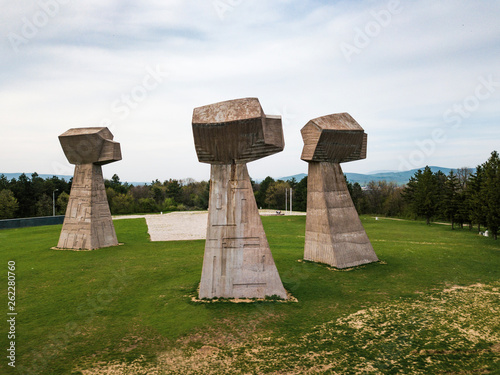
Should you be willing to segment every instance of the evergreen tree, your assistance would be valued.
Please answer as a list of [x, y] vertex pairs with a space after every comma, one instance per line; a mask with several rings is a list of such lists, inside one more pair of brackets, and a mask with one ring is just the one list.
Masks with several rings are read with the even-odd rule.
[[350, 195], [354, 205], [358, 213], [358, 215], [361, 211], [361, 201], [363, 197], [363, 192], [361, 186], [358, 182], [355, 182], [355, 183], [351, 185]]
[[23, 173], [19, 177], [16, 182], [15, 178], [12, 181], [12, 189], [11, 189], [19, 203], [18, 217], [31, 217], [35, 216], [35, 205], [36, 203], [35, 196], [30, 178]]
[[451, 222], [453, 231], [456, 218], [457, 220], [460, 204], [459, 197], [459, 193], [460, 183], [458, 178], [453, 171], [451, 171], [445, 182], [444, 191], [444, 198], [442, 202], [442, 209], [443, 213], [447, 219]]
[[174, 201], [180, 203], [181, 201], [182, 193], [182, 189], [181, 185], [178, 180], [172, 179], [168, 180], [170, 181], [165, 181], [164, 185], [166, 186], [166, 197], [174, 199]]
[[418, 170], [413, 177], [411, 177], [404, 192], [404, 198], [409, 204], [411, 211], [417, 216], [425, 217], [428, 225], [432, 217], [435, 216], [438, 211], [439, 200], [440, 200], [442, 194], [439, 190], [442, 183], [442, 176], [433, 173], [429, 166], [426, 166], [424, 171]]
[[486, 226], [487, 204], [483, 189], [484, 182], [484, 170], [482, 166], [478, 166], [475, 174], [472, 174], [467, 185], [466, 193], [466, 204], [468, 209], [470, 222], [478, 225], [478, 232], [480, 232], [482, 225]]
[[500, 226], [500, 158], [498, 152], [494, 151], [491, 155], [487, 162], [483, 164], [484, 175], [483, 188], [484, 195], [486, 198], [486, 205], [487, 209], [486, 214], [486, 221], [488, 228], [495, 240], [497, 239]]
[[10, 184], [8, 180], [4, 174], [3, 174], [1, 175], [0, 176], [0, 191], [5, 190], [11, 189], [10, 188]]
[[302, 180], [298, 182], [294, 189], [293, 194], [293, 207], [294, 211], [298, 211], [305, 212], [307, 211], [307, 183], [308, 179], [306, 175]]

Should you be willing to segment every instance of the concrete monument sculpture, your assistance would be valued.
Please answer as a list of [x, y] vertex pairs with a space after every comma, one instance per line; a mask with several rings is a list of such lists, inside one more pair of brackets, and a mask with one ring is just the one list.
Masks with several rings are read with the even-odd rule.
[[286, 300], [287, 296], [276, 268], [258, 211], [247, 169], [246, 163], [281, 151], [284, 146], [281, 118], [277, 116], [268, 116], [264, 113], [257, 98], [246, 98], [212, 104], [194, 109], [192, 124], [195, 146], [199, 161], [211, 164], [209, 211], [205, 251], [199, 294], [199, 298], [261, 298], [276, 295]]
[[337, 268], [345, 268], [378, 261], [377, 257], [359, 218], [349, 193], [343, 172], [340, 163], [358, 160], [366, 158], [367, 142], [367, 135], [359, 124], [347, 113], [340, 113], [321, 117], [311, 120], [301, 129], [304, 145], [301, 159], [309, 163], [305, 246], [304, 259], [328, 264]]
[[102, 172], [102, 165], [121, 160], [121, 153], [120, 144], [113, 141], [113, 134], [106, 127], [96, 128], [77, 128], [71, 129], [59, 136], [60, 143], [69, 162], [75, 165], [75, 169], [70, 196], [62, 229], [57, 248], [64, 249], [89, 250], [118, 245], [117, 239], [111, 216], [106, 194]]

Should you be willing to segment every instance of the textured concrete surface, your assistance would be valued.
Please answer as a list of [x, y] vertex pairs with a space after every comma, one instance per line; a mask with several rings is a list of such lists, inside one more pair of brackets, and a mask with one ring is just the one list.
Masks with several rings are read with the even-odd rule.
[[360, 220], [348, 191], [343, 171], [338, 163], [316, 162], [310, 162], [308, 176], [308, 192], [305, 247], [304, 259], [331, 265], [338, 268], [345, 268], [378, 261], [377, 257]]
[[274, 262], [257, 208], [246, 165], [241, 163], [230, 165], [211, 165], [211, 183], [210, 204], [203, 269], [200, 287], [200, 298], [224, 297], [229, 298], [265, 298], [265, 296], [277, 295], [286, 299], [286, 292], [282, 284]]
[[196, 151], [200, 162], [215, 164], [230, 164], [234, 161], [242, 163], [256, 160], [282, 151], [284, 147], [284, 140], [280, 116], [273, 116], [265, 115], [258, 100], [254, 98], [245, 98], [218, 103], [194, 109], [192, 125]]
[[358, 123], [348, 113], [343, 113], [325, 116], [309, 121], [301, 131], [304, 142], [302, 159], [309, 162], [306, 229], [304, 259], [317, 262], [325, 263], [338, 268], [345, 268], [378, 261], [377, 257], [360, 220], [349, 193], [343, 172], [339, 163], [366, 158], [367, 135]]
[[194, 109], [193, 116], [193, 132], [195, 145], [199, 161], [211, 164], [211, 176], [209, 212], [204, 259], [200, 288], [199, 298], [264, 298], [275, 294], [286, 300], [287, 295], [278, 274], [260, 218], [247, 169], [246, 163], [281, 151], [284, 146], [281, 118], [277, 116], [266, 116], [256, 98], [247, 98], [218, 103]]
[[71, 164], [76, 164], [70, 196], [63, 226], [57, 247], [61, 249], [89, 250], [118, 245], [118, 243], [107, 200], [101, 166], [121, 159], [120, 143], [112, 141], [113, 136], [107, 128], [80, 128], [78, 129], [71, 129], [62, 134], [59, 138], [65, 154]]

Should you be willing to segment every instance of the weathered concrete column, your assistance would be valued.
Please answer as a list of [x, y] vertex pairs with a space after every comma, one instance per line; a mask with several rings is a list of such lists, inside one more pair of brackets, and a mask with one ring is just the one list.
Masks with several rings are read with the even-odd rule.
[[342, 113], [322, 117], [312, 120], [301, 130], [304, 141], [304, 147], [301, 159], [309, 162], [306, 229], [304, 259], [327, 264], [339, 268], [345, 268], [378, 261], [377, 257], [362, 225], [349, 193], [343, 172], [340, 163], [366, 158], [367, 136], [357, 122], [348, 113]]
[[257, 207], [246, 165], [247, 162], [281, 151], [284, 146], [280, 117], [265, 116], [257, 99], [249, 98], [213, 104], [205, 107], [195, 108], [193, 116], [193, 131], [196, 149], [200, 162], [211, 163], [211, 171], [209, 211], [204, 259], [200, 287], [199, 298], [263, 298], [274, 295], [286, 299], [287, 295], [274, 262]]
[[61, 249], [89, 250], [118, 245], [117, 239], [107, 199], [102, 172], [102, 165], [121, 159], [120, 144], [112, 141], [113, 137], [110, 131], [106, 128], [79, 128], [69, 130], [59, 137], [63, 149], [70, 163], [76, 164], [69, 201], [63, 226], [57, 247]]

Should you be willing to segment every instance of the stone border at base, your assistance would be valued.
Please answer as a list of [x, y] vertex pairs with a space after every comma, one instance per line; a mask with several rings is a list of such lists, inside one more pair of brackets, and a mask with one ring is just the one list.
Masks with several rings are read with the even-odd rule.
[[96, 250], [109, 248], [116, 247], [124, 245], [124, 243], [119, 243], [116, 245], [104, 247], [97, 249], [71, 249], [54, 247], [49, 248], [52, 250], [69, 251], [76, 251], [74, 252], [83, 251], [94, 251]]

